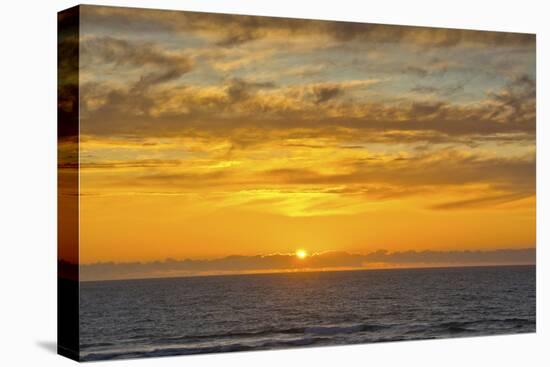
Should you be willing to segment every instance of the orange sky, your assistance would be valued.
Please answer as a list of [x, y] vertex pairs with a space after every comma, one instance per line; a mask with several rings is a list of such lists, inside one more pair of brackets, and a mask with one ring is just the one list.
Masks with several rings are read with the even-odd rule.
[[80, 263], [143, 261], [283, 253], [303, 248], [312, 253], [335, 251], [364, 253], [382, 249], [393, 251], [523, 248], [535, 246], [535, 48], [533, 35], [286, 20], [269, 18], [254, 22], [244, 17], [84, 6], [81, 10], [80, 139]]

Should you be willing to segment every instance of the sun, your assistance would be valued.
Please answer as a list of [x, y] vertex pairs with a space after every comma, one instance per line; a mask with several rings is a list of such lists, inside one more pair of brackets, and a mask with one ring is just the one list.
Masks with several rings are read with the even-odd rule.
[[306, 251], [302, 249], [298, 249], [297, 251], [296, 249], [296, 256], [300, 259], [305, 259], [307, 257], [307, 253]]

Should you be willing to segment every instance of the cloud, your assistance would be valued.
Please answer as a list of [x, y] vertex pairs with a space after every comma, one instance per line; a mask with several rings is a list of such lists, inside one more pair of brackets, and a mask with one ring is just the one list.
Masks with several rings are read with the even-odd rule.
[[292, 39], [314, 35], [319, 35], [338, 42], [347, 42], [355, 40], [362, 42], [383, 43], [399, 43], [435, 47], [451, 47], [459, 45], [476, 46], [523, 46], [534, 47], [535, 37], [531, 34], [479, 31], [452, 29], [355, 23], [351, 22], [313, 20], [222, 14], [215, 14], [192, 12], [153, 10], [91, 6], [82, 6], [82, 12], [85, 26], [113, 29], [122, 32], [177, 32], [197, 34], [212, 38], [215, 45], [223, 47], [232, 47], [266, 38], [275, 39]]
[[[354, 136], [373, 141], [385, 139], [389, 142], [452, 142], [471, 135], [473, 141], [481, 136], [518, 133], [530, 134], [534, 142], [535, 122], [535, 105], [534, 84], [527, 61], [534, 52], [530, 47], [533, 35], [410, 27], [258, 17], [83, 6], [83, 60], [89, 60], [85, 65], [102, 65], [90, 71], [91, 76], [82, 86], [82, 124], [84, 134], [107, 135], [126, 134], [160, 136], [185, 134], [190, 129], [201, 129], [217, 136], [234, 136], [232, 130], [260, 126], [264, 133], [262, 139], [269, 139], [275, 129], [318, 129], [320, 134], [337, 128], [354, 129]], [[315, 54], [308, 50], [279, 50], [276, 46], [256, 45], [252, 41], [274, 37], [283, 41], [301, 38], [315, 43], [319, 35], [336, 40], [347, 47], [354, 46], [343, 41], [360, 40], [380, 47], [402, 42], [433, 46], [434, 53], [413, 62], [403, 62], [401, 53], [391, 54], [395, 62], [373, 63], [382, 71], [387, 63], [392, 71], [387, 78], [375, 77], [363, 80], [338, 80], [343, 66], [355, 71], [345, 60], [333, 60], [331, 54], [336, 51], [353, 56], [347, 49]], [[472, 86], [466, 91], [464, 79], [459, 84], [431, 80], [453, 71], [463, 73], [452, 77], [483, 79], [483, 71], [464, 65], [466, 61], [476, 62], [477, 54], [447, 53], [436, 48], [463, 45], [481, 44], [500, 60], [496, 47], [504, 45], [522, 49], [521, 74], [504, 86], [495, 82], [483, 98], [481, 86]], [[396, 86], [392, 78], [411, 77], [404, 74], [416, 75], [424, 81], [407, 88], [414, 93], [386, 91]], [[134, 27], [142, 32], [154, 30], [154, 42], [123, 40]], [[323, 73], [305, 81], [298, 77], [284, 77], [285, 73], [296, 69], [299, 75], [320, 64]], [[463, 102], [450, 97], [472, 93], [476, 89], [476, 100]], [[117, 37], [97, 35], [122, 27]], [[237, 48], [214, 46], [220, 42], [225, 45], [244, 44]], [[100, 77], [116, 72], [116, 79]], [[178, 48], [165, 42], [168, 35]], [[211, 44], [195, 43], [206, 38]], [[378, 71], [369, 69], [367, 76]], [[185, 74], [185, 78], [169, 84]]]
[[460, 62], [453, 58], [447, 56], [445, 59], [438, 57], [432, 57], [425, 61], [420, 64], [412, 64], [407, 61], [407, 66], [398, 71], [402, 73], [410, 74], [415, 76], [419, 78], [423, 78], [436, 76], [440, 77], [450, 71], [457, 71], [465, 69], [464, 65]]
[[181, 161], [176, 159], [143, 159], [141, 160], [133, 160], [113, 161], [91, 162], [83, 162], [79, 165], [81, 169], [108, 169], [131, 168], [154, 168], [171, 167], [175, 167], [181, 165]]
[[78, 136], [79, 131], [78, 130], [79, 125], [78, 122], [79, 115], [78, 102], [78, 85], [72, 83], [62, 84], [60, 83], [58, 87], [58, 104], [57, 108], [58, 120], [58, 137], [60, 141], [74, 141]]
[[154, 72], [141, 76], [135, 85], [132, 87], [137, 90], [145, 90], [151, 86], [160, 84], [172, 80], [179, 78], [182, 74], [181, 70], [175, 69], [170, 69], [165, 71], [159, 72]]
[[141, 91], [151, 86], [167, 82], [178, 78], [192, 69], [192, 59], [180, 53], [170, 52], [166, 51], [151, 43], [143, 42], [135, 42], [109, 37], [96, 37], [92, 36], [83, 39], [80, 44], [81, 58], [85, 63], [81, 66], [83, 70], [87, 70], [91, 65], [104, 63], [114, 65], [114, 67], [127, 67], [140, 69], [146, 67], [153, 70], [142, 75], [133, 87], [136, 90]]
[[[280, 201], [297, 200], [298, 193], [316, 194], [320, 197], [309, 196], [307, 205], [328, 205], [340, 200], [342, 205], [349, 205], [348, 197], [355, 206], [374, 198], [379, 200], [419, 195], [436, 197], [442, 191], [454, 193], [460, 189], [460, 201], [453, 195], [448, 202], [429, 202], [428, 207], [437, 210], [492, 208], [535, 195], [535, 158], [531, 153], [523, 156], [500, 157], [488, 154], [463, 152], [457, 149], [421, 150], [415, 153], [376, 154], [368, 153], [360, 149], [344, 149], [328, 141], [322, 141], [314, 148], [309, 145], [274, 145], [270, 142], [249, 147], [243, 151], [227, 142], [197, 136], [169, 143], [166, 148], [156, 145], [146, 148], [156, 151], [177, 148], [184, 158], [114, 160], [110, 158], [100, 159], [92, 157], [84, 157], [80, 164], [86, 175], [99, 175], [107, 171], [113, 175], [99, 176], [105, 187], [114, 190], [175, 192], [214, 187], [227, 193], [237, 191], [239, 195], [233, 193], [233, 198], [241, 197], [248, 190], [269, 190], [271, 199]], [[144, 147], [135, 144], [131, 146], [124, 145], [124, 150], [137, 149], [140, 153]], [[105, 148], [110, 155], [113, 149], [108, 143]], [[275, 152], [282, 152], [286, 158], [281, 160]], [[244, 137], [242, 143], [246, 148], [248, 138]], [[262, 166], [256, 162], [261, 156]], [[249, 200], [259, 193], [254, 191]], [[286, 195], [290, 189], [294, 195]]]
[[226, 93], [230, 103], [236, 103], [241, 102], [251, 97], [251, 94], [255, 91], [259, 89], [268, 89], [275, 88], [275, 84], [272, 82], [255, 82], [247, 81], [243, 79], [239, 78], [230, 79], [226, 88]]
[[389, 252], [385, 250], [380, 250], [364, 254], [359, 254], [343, 252], [329, 252], [314, 254], [304, 259], [299, 259], [293, 254], [277, 254], [250, 256], [242, 256], [234, 255], [216, 259], [204, 260], [189, 259], [181, 260], [168, 259], [164, 261], [116, 263], [112, 262], [86, 264], [80, 265], [80, 279], [85, 281], [96, 280], [132, 278], [218, 274], [307, 270], [332, 270], [355, 269], [378, 267], [452, 266], [534, 264], [536, 259], [536, 252], [533, 247], [523, 249], [506, 249], [479, 251], [421, 251]]
[[433, 94], [442, 96], [446, 96], [446, 97], [454, 95], [464, 90], [464, 83], [458, 83], [451, 86], [440, 87], [436, 87], [431, 85], [419, 85], [414, 87], [409, 90], [412, 92], [423, 94]]
[[495, 111], [492, 116], [504, 115], [508, 119], [520, 119], [524, 120], [526, 116], [531, 119], [535, 119], [536, 89], [535, 81], [531, 79], [528, 75], [522, 75], [517, 77], [509, 83], [501, 90], [490, 94], [495, 101], [501, 105], [503, 111], [499, 113]]
[[[374, 141], [383, 137], [389, 142], [410, 142], [414, 141], [437, 142], [451, 142], [471, 136], [473, 142], [480, 137], [508, 134], [529, 134], [534, 142], [536, 105], [533, 87], [527, 78], [518, 79], [498, 90], [488, 92], [487, 98], [468, 103], [455, 103], [444, 100], [424, 100], [411, 98], [372, 100], [356, 95], [363, 90], [381, 81], [375, 79], [317, 83], [308, 83], [289, 86], [278, 86], [271, 81], [257, 81], [240, 78], [230, 78], [220, 85], [198, 86], [183, 86], [145, 90], [140, 85], [160, 82], [173, 77], [168, 71], [168, 76], [152, 73], [138, 81], [135, 87], [124, 88], [98, 83], [88, 83], [82, 86], [82, 108], [81, 113], [83, 133], [91, 135], [113, 135], [130, 133], [136, 136], [161, 136], [185, 134], [188, 129], [200, 129], [212, 135], [233, 136], [231, 131], [254, 127], [258, 132], [263, 131], [262, 139], [270, 139], [275, 129], [314, 129], [319, 134], [330, 133], [337, 137], [345, 137], [337, 129], [351, 129], [355, 130], [349, 137]], [[453, 93], [458, 89], [444, 91], [444, 94]]]
[[314, 87], [313, 91], [315, 96], [315, 103], [319, 104], [327, 101], [337, 96], [342, 93], [342, 89], [339, 87], [335, 85], [331, 86], [318, 86]]
[[67, 11], [59, 13], [59, 22], [58, 29], [60, 30], [58, 42], [58, 103], [57, 107], [58, 121], [58, 137], [60, 141], [70, 141], [75, 139], [78, 135], [78, 123], [79, 111], [78, 107], [79, 59], [79, 43], [78, 34], [79, 20], [78, 13], [74, 11]]
[[424, 77], [428, 75], [429, 72], [428, 71], [426, 68], [414, 66], [407, 66], [404, 71], [408, 73], [410, 73], [420, 77]]
[[283, 168], [265, 171], [264, 175], [269, 180], [283, 184], [314, 185], [363, 184], [387, 184], [405, 187], [427, 186], [462, 185], [477, 183], [496, 183], [521, 190], [527, 190], [534, 193], [535, 173], [535, 163], [533, 159], [521, 159], [489, 158], [472, 155], [464, 155], [456, 151], [444, 151], [436, 154], [432, 152], [407, 159], [402, 158], [391, 162], [384, 161], [378, 162], [370, 160], [366, 161], [359, 159], [346, 162], [340, 162], [339, 167], [348, 167], [348, 172], [328, 174], [318, 172], [312, 169]]
[[84, 58], [91, 61], [95, 60], [118, 65], [128, 65], [140, 67], [144, 65], [155, 66], [174, 67], [186, 70], [190, 70], [190, 60], [186, 57], [180, 54], [166, 51], [151, 43], [143, 42], [130, 41], [107, 36], [102, 37], [92, 36], [84, 38], [81, 42], [81, 50]]
[[535, 248], [527, 248], [523, 249], [502, 249], [496, 250], [474, 251], [464, 250], [466, 251], [419, 251], [389, 252], [385, 250], [379, 250], [365, 256], [366, 261], [375, 263], [377, 262], [403, 264], [414, 264], [418, 263], [431, 264], [443, 263], [456, 264], [534, 264], [536, 260], [536, 252]]
[[521, 193], [515, 193], [500, 195], [481, 196], [473, 199], [454, 201], [444, 203], [435, 205], [430, 208], [440, 210], [445, 210], [468, 209], [475, 208], [494, 207], [499, 205], [517, 201], [525, 199], [531, 197], [535, 197], [533, 192], [524, 193], [520, 192]]

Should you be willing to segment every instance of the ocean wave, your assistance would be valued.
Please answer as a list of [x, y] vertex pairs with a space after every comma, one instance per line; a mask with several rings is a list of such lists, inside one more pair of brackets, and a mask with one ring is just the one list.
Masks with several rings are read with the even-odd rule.
[[485, 326], [489, 324], [497, 325], [502, 324], [510, 326], [523, 325], [528, 325], [535, 324], [534, 320], [522, 318], [501, 318], [481, 319], [477, 320], [457, 321], [453, 321], [441, 323], [436, 325], [441, 328], [461, 330], [469, 330], [469, 328], [475, 328], [482, 325]]
[[356, 325], [340, 326], [321, 326], [307, 327], [303, 330], [305, 334], [323, 335], [329, 335], [346, 334], [359, 332], [372, 331], [377, 331], [384, 328], [387, 328], [388, 326], [377, 325], [371, 324], [354, 324]]
[[520, 329], [525, 328], [530, 329], [530, 327], [536, 325], [536, 321], [532, 319], [511, 317], [512, 318], [493, 318], [473, 320], [465, 320], [461, 321], [457, 320], [441, 322], [432, 324], [410, 325], [407, 330], [402, 331], [403, 335], [420, 335], [427, 336], [431, 334], [455, 334], [472, 333], [487, 332], [488, 330], [495, 331], [499, 330], [504, 331], [512, 329]]
[[128, 351], [111, 351], [84, 353], [82, 356], [82, 361], [90, 361], [120, 359], [169, 356], [199, 354], [212, 353], [217, 353], [269, 349], [275, 349], [288, 347], [309, 346], [324, 341], [329, 340], [328, 338], [314, 337], [305, 336], [305, 337], [287, 340], [270, 340], [257, 343], [237, 343], [221, 345], [215, 345], [191, 347], [175, 347], [159, 348], [151, 350], [138, 351], [134, 350]]
[[[163, 347], [139, 351], [134, 350], [120, 351], [95, 351], [83, 354], [83, 361], [115, 359], [169, 356], [176, 355], [211, 353], [217, 353], [266, 349], [273, 349], [289, 347], [309, 346], [332, 340], [333, 336], [344, 334], [348, 335], [362, 332], [377, 331], [389, 326], [362, 323], [349, 325], [324, 325], [288, 328], [268, 328], [260, 330], [217, 334], [194, 335], [174, 337], [155, 338], [143, 334], [139, 338], [155, 340], [149, 345], [163, 345]], [[174, 346], [178, 343], [198, 343], [208, 344], [207, 339], [219, 340], [242, 339], [234, 343], [186, 347]], [[133, 336], [134, 341], [139, 336]], [[81, 345], [82, 348], [91, 345]]]
[[[241, 331], [237, 331], [215, 334], [186, 335], [170, 337], [156, 338], [154, 344], [161, 344], [198, 341], [204, 340], [215, 339], [248, 338], [269, 336], [285, 334], [292, 335], [300, 334], [325, 336], [329, 335], [346, 334], [361, 332], [377, 331], [389, 327], [384, 325], [374, 324], [362, 324], [342, 325], [324, 325], [300, 327], [288, 328], [282, 328], [270, 327], [258, 330]], [[133, 336], [132, 339], [152, 339], [152, 336], [143, 335], [138, 336]]]
[[[353, 344], [369, 342], [384, 342], [406, 340], [429, 339], [453, 336], [479, 335], [480, 330], [486, 335], [497, 335], [510, 332], [510, 329], [519, 327], [529, 332], [536, 323], [534, 320], [521, 318], [495, 318], [489, 319], [454, 321], [447, 321], [434, 324], [414, 325], [409, 325], [410, 330], [403, 330], [404, 325], [353, 324], [349, 325], [327, 325], [311, 326], [281, 329], [269, 328], [254, 331], [204, 335], [187, 336], [168, 338], [154, 338], [154, 342], [149, 342], [146, 350], [97, 350], [82, 354], [82, 361], [169, 356], [195, 354], [274, 349], [337, 344], [343, 341], [347, 344]], [[100, 346], [97, 344], [92, 346], [82, 344], [82, 348]], [[492, 324], [493, 329], [487, 329], [488, 324]], [[384, 329], [382, 333], [377, 332]], [[358, 339], [355, 334], [360, 335]], [[231, 338], [236, 340], [227, 340]]]

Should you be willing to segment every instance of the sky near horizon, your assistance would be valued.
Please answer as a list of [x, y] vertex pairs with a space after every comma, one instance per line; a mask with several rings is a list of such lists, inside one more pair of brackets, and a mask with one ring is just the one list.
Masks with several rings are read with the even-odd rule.
[[535, 35], [195, 13], [82, 6], [80, 36], [80, 263], [154, 261], [167, 259], [212, 259], [235, 255], [249, 256], [292, 253], [301, 248], [311, 254], [338, 251], [361, 255], [383, 249], [393, 252], [515, 249], [535, 247]]

